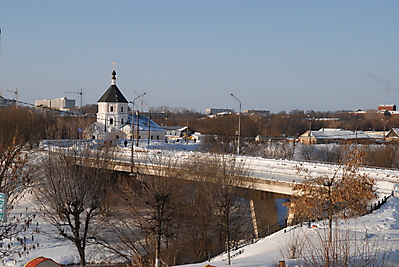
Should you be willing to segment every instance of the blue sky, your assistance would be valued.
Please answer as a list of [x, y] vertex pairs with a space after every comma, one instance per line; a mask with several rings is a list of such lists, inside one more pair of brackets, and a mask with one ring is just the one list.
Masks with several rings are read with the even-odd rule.
[[18, 88], [20, 101], [32, 103], [37, 99], [50, 99], [65, 96], [79, 101], [78, 94], [65, 94], [66, 91], [78, 92], [83, 89], [83, 104], [95, 103], [111, 83], [112, 62], [116, 62], [117, 84], [127, 98], [131, 100], [143, 92], [147, 93], [143, 99], [148, 105], [192, 108], [204, 112], [206, 108], [233, 108], [238, 110], [238, 102], [228, 94], [233, 93], [242, 102], [242, 109], [266, 109], [276, 112], [298, 109], [309, 110], [376, 109], [379, 104], [399, 104], [399, 1], [384, 0], [334, 1], [286, 1], [186, 0], [172, 1], [132, 0], [106, 1], [2, 0], [0, 4], [1, 51], [0, 58], [0, 89], [5, 97], [14, 98], [14, 93], [6, 91]]

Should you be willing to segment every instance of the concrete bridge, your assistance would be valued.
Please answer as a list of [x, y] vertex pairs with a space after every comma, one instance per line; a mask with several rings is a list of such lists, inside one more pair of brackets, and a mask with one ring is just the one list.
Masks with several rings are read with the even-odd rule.
[[[292, 189], [296, 181], [302, 180], [303, 176], [299, 175], [296, 171], [298, 167], [307, 169], [309, 174], [316, 175], [323, 175], [335, 173], [339, 165], [300, 162], [284, 160], [264, 159], [245, 157], [234, 157], [238, 162], [242, 162], [248, 168], [249, 172], [245, 178], [245, 182], [239, 183], [242, 197], [246, 198], [250, 200], [251, 210], [255, 234], [258, 238], [261, 232], [270, 226], [278, 223], [278, 212], [275, 199], [288, 199], [293, 193]], [[151, 157], [151, 153], [165, 153], [167, 157], [177, 158], [179, 162], [197, 157], [206, 157], [208, 154], [186, 152], [154, 151], [149, 152], [145, 151], [135, 151], [135, 157], [132, 158], [129, 150], [116, 153], [117, 160], [114, 159], [111, 165], [104, 164], [104, 167], [109, 165], [112, 170], [129, 173], [136, 173], [139, 171], [144, 174], [151, 175], [159, 175], [162, 165], [157, 165], [147, 161]], [[366, 168], [361, 170], [361, 173], [365, 173], [377, 181], [377, 192], [378, 190], [378, 182], [383, 182], [398, 183], [399, 179], [399, 172], [395, 170], [388, 170], [380, 169]], [[185, 175], [184, 179], [189, 180], [198, 181], [198, 176], [192, 175]], [[389, 190], [386, 192], [379, 192], [389, 194], [393, 191]]]
[[[285, 175], [268, 172], [256, 171], [248, 166], [249, 173], [245, 176], [234, 176], [241, 181], [232, 184], [237, 188], [236, 193], [244, 198], [249, 200], [251, 210], [251, 214], [254, 230], [254, 234], [257, 238], [261, 237], [261, 233], [264, 232], [272, 226], [277, 225], [279, 221], [278, 208], [276, 205], [276, 199], [284, 199], [284, 202], [293, 194], [293, 181], [295, 177], [291, 175]], [[160, 176], [163, 173], [162, 168], [168, 168], [170, 172], [171, 166], [162, 166], [162, 161], [159, 165], [148, 161], [148, 156], [139, 156], [135, 157], [134, 165], [125, 154], [121, 154], [110, 163], [105, 160], [101, 166], [115, 171], [135, 174], [138, 173], [146, 175]], [[199, 182], [213, 182], [211, 176], [204, 175], [205, 178], [200, 178], [202, 173], [189, 171], [184, 174], [184, 180]], [[184, 163], [184, 156], [180, 155], [179, 163]], [[180, 168], [181, 165], [177, 164], [175, 168]], [[257, 177], [261, 175], [263, 178]], [[281, 219], [281, 211], [280, 216]]]
[[[283, 195], [287, 197], [293, 194], [292, 188], [294, 184], [295, 176], [275, 173], [266, 172], [262, 173], [250, 169], [250, 170], [247, 176], [248, 182], [240, 183], [240, 187], [248, 189], [252, 189], [260, 191], [265, 192]], [[162, 166], [151, 164], [142, 160], [135, 163], [133, 169], [133, 173], [135, 173], [139, 170], [145, 174], [154, 175], [159, 173], [158, 169], [163, 167]], [[112, 162], [112, 168], [116, 171], [124, 172], [128, 173], [132, 172], [132, 163], [124, 160], [117, 160]], [[188, 176], [185, 178], [188, 180], [195, 180], [196, 178]], [[296, 178], [300, 178], [297, 175]], [[261, 175], [262, 177], [258, 177]]]

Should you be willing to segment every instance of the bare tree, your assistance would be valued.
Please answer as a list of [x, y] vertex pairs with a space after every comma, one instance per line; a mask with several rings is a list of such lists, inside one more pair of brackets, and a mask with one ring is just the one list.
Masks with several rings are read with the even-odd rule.
[[399, 149], [398, 145], [394, 144], [388, 144], [386, 145], [376, 146], [372, 147], [368, 147], [368, 151], [366, 159], [368, 165], [389, 168], [398, 168], [399, 166], [398, 153], [399, 155]]
[[242, 238], [243, 233], [248, 234], [253, 231], [249, 218], [250, 210], [248, 203], [243, 197], [242, 188], [253, 188], [253, 183], [247, 179], [248, 168], [245, 166], [245, 162], [241, 162], [234, 156], [219, 155], [210, 156], [199, 164], [197, 172], [201, 181], [208, 181], [208, 187], [205, 192], [213, 199], [213, 212], [218, 226], [220, 227], [224, 242], [227, 255], [227, 264], [231, 265], [231, 259], [230, 252], [231, 248], [238, 239]]
[[227, 116], [212, 118], [207, 118], [202, 121], [202, 125], [198, 128], [204, 133], [205, 133], [217, 136], [215, 138], [207, 140], [206, 145], [207, 150], [218, 153], [235, 153], [237, 150], [237, 136], [236, 134], [238, 130], [238, 116], [232, 115]]
[[[7, 219], [0, 228], [0, 241], [2, 244], [0, 247], [0, 256], [3, 260], [7, 258], [13, 258], [15, 254], [20, 255], [29, 248], [26, 243], [27, 239], [23, 236], [31, 225], [32, 218], [27, 215], [14, 216], [10, 216], [15, 206], [23, 196], [25, 191], [31, 184], [35, 168], [29, 161], [32, 155], [30, 151], [32, 147], [36, 144], [44, 130], [43, 129], [44, 121], [42, 116], [26, 108], [20, 108], [16, 106], [10, 106], [8, 107], [0, 107], [0, 193], [5, 194], [6, 198], [5, 202], [7, 209], [5, 212]], [[12, 242], [12, 239], [18, 239], [17, 243]]]
[[185, 193], [183, 187], [185, 183], [183, 179], [187, 171], [184, 161], [180, 161], [175, 157], [160, 154], [156, 154], [149, 157], [146, 165], [141, 165], [137, 174], [136, 173], [133, 180], [131, 176], [120, 180], [120, 191], [117, 205], [114, 210], [114, 219], [110, 225], [119, 240], [102, 240], [102, 244], [108, 248], [118, 253], [130, 262], [135, 262], [140, 265], [147, 265], [151, 262], [158, 267], [164, 262], [168, 264], [173, 262], [173, 254], [172, 256], [162, 252], [174, 247], [180, 225], [180, 220], [182, 211], [185, 204], [184, 197]]
[[257, 156], [268, 158], [291, 159], [293, 158], [295, 154], [295, 150], [297, 149], [298, 145], [294, 145], [294, 143], [288, 143], [284, 141], [267, 141], [269, 142], [255, 143], [254, 143], [247, 147], [245, 151], [246, 151], [246, 155]]
[[117, 205], [112, 211], [113, 218], [110, 223], [114, 238], [109, 235], [101, 242], [105, 247], [119, 254], [128, 261], [139, 266], [147, 266], [174, 265], [204, 260], [208, 253], [218, 251], [226, 245], [227, 251], [243, 237], [248, 235], [252, 236], [253, 231], [249, 208], [249, 201], [245, 200], [240, 187], [251, 183], [245, 179], [246, 168], [233, 157], [221, 157], [210, 155], [203, 159], [196, 157], [189, 157], [185, 158], [162, 154], [148, 156], [148, 165], [141, 165], [137, 174], [121, 179]]
[[374, 199], [376, 195], [374, 187], [375, 181], [358, 172], [365, 154], [358, 148], [356, 147], [352, 149], [348, 149], [343, 164], [333, 174], [329, 175], [328, 174], [315, 177], [312, 177], [309, 171], [301, 167], [297, 167], [299, 172], [305, 172], [306, 176], [303, 182], [296, 184], [293, 190], [296, 192], [288, 205], [290, 214], [304, 219], [315, 220], [327, 218], [330, 231], [330, 242], [332, 239], [332, 225], [334, 219], [356, 217], [365, 213], [370, 200]]
[[37, 206], [44, 219], [50, 223], [55, 229], [53, 233], [69, 240], [74, 244], [79, 254], [80, 260], [80, 266], [86, 266], [86, 249], [90, 241], [96, 239], [103, 229], [102, 225], [106, 219], [109, 204], [108, 193], [112, 178], [111, 170], [105, 167], [104, 159], [107, 156], [97, 151], [92, 152], [88, 150], [81, 154], [77, 154], [75, 150], [72, 156], [55, 154], [50, 152], [41, 167], [43, 174], [34, 191]]

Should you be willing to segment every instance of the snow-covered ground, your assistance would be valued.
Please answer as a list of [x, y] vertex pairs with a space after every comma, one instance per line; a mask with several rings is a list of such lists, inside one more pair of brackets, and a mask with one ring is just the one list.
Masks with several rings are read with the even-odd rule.
[[[274, 267], [280, 260], [285, 260], [288, 266], [296, 266], [294, 265], [289, 265], [293, 260], [288, 259], [288, 250], [289, 246], [302, 236], [306, 236], [318, 243], [318, 233], [324, 235], [327, 227], [322, 223], [313, 223], [311, 228], [307, 226], [287, 228], [288, 231], [283, 230], [257, 241], [256, 243], [242, 247], [237, 250], [232, 252], [232, 265], [238, 267]], [[351, 219], [348, 224], [350, 232], [352, 245], [355, 240], [363, 244], [366, 236], [369, 237], [369, 243], [377, 245], [376, 249], [387, 253], [392, 261], [392, 265], [386, 266], [395, 266], [394, 263], [398, 262], [399, 256], [399, 199], [396, 197], [391, 197], [386, 204], [371, 214], [361, 217], [355, 220]], [[35, 235], [35, 241], [40, 244], [38, 248], [32, 251], [27, 255], [14, 261], [10, 261], [6, 262], [5, 266], [24, 266], [29, 260], [39, 256], [48, 257], [63, 265], [79, 262], [79, 258], [76, 250], [71, 242], [63, 239], [56, 239], [45, 233], [51, 228], [39, 218], [37, 218], [41, 232]], [[90, 248], [88, 254], [89, 261], [97, 262], [102, 261], [108, 257], [102, 249]], [[186, 267], [201, 266], [208, 264], [215, 266], [226, 266], [226, 255], [223, 254], [207, 262], [197, 264], [185, 265]], [[25, 206], [29, 206], [29, 196], [21, 206], [22, 211]], [[339, 226], [341, 230], [348, 226], [342, 221]], [[389, 190], [399, 191], [396, 187], [389, 186]]]
[[[366, 249], [366, 239], [369, 243], [370, 255], [374, 253], [380, 253], [380, 255], [389, 257], [387, 266], [399, 266], [399, 199], [395, 197], [391, 197], [386, 204], [371, 214], [356, 219], [351, 219], [348, 223], [341, 221], [339, 227], [346, 239], [349, 235], [351, 247], [355, 249], [355, 244]], [[232, 252], [232, 265], [236, 267], [271, 267], [278, 266], [278, 261], [285, 261], [287, 266], [295, 266], [295, 259], [289, 259], [289, 247], [299, 240], [304, 240], [308, 238], [316, 245], [319, 240], [318, 235], [323, 236], [327, 231], [326, 226], [322, 223], [313, 223], [310, 228], [308, 225], [289, 228], [282, 230], [262, 239], [255, 243], [241, 248]], [[184, 265], [186, 267], [203, 266], [207, 264], [215, 266], [226, 266], [226, 255], [224, 254], [213, 259], [207, 263]], [[377, 267], [382, 265], [373, 265]]]
[[[395, 193], [382, 208], [355, 220], [350, 220], [348, 225], [352, 241], [357, 240], [363, 243], [366, 236], [370, 242], [378, 245], [378, 249], [389, 252], [390, 258], [399, 260], [399, 197], [399, 190], [398, 183], [399, 175], [398, 171], [371, 168], [361, 170], [368, 173], [372, 178], [377, 179], [377, 187], [380, 195], [387, 195]], [[293, 228], [288, 231], [280, 231], [255, 243], [241, 248], [233, 253], [232, 264], [237, 267], [245, 266], [258, 267], [268, 267], [276, 266], [280, 260], [285, 260], [288, 265], [294, 260], [287, 259], [287, 248], [301, 235], [309, 237], [317, 242], [317, 234], [325, 232], [325, 227], [321, 222], [311, 227], [306, 226]], [[49, 257], [63, 265], [79, 262], [78, 253], [70, 241], [53, 237], [47, 233], [52, 229], [40, 217], [36, 218], [40, 232], [35, 234], [35, 242], [39, 243], [39, 247], [18, 259], [6, 262], [4, 266], [23, 266], [30, 260], [39, 256]], [[269, 160], [257, 158], [241, 157], [251, 169], [267, 173], [277, 173], [289, 180], [294, 180], [298, 178], [294, 167], [299, 164], [316, 173], [332, 174], [337, 166], [325, 164], [319, 164], [281, 160]], [[102, 249], [92, 248], [88, 252], [88, 262], [100, 262], [108, 257]], [[179, 148], [180, 144], [173, 144], [179, 156], [190, 155], [197, 150], [197, 143], [183, 150]], [[20, 213], [32, 204], [29, 193], [13, 213]], [[211, 260], [210, 264], [216, 266], [226, 266], [226, 255], [221, 255]], [[162, 145], [153, 144], [144, 148], [136, 149], [148, 149], [150, 153], [163, 153], [157, 149], [166, 148]], [[129, 149], [122, 146], [120, 148], [121, 153], [129, 153]], [[186, 266], [203, 266], [209, 263], [200, 263]], [[340, 230], [344, 228], [346, 224], [342, 222], [339, 226]]]

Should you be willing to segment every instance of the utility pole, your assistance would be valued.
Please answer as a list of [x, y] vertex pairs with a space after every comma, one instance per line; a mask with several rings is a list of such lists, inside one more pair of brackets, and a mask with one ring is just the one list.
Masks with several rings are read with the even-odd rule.
[[189, 111], [187, 111], [187, 115], [186, 128], [187, 126], [186, 131], [186, 145], [188, 145], [189, 130]]
[[147, 144], [150, 145], [151, 139], [151, 108], [148, 104], [143, 101], [142, 102], [142, 103], [148, 106], [148, 120], [147, 125], [148, 123], [147, 127], [148, 132], [147, 134], [148, 140]]
[[[129, 101], [131, 104], [132, 102], [132, 113], [131, 130], [131, 166], [131, 173], [133, 173], [134, 167], [134, 107], [135, 103], [134, 103], [136, 99], [140, 98], [140, 97], [145, 95], [146, 94], [145, 92], [141, 94], [140, 95], [133, 99], [133, 101]], [[138, 122], [137, 120], [137, 128], [139, 127]], [[138, 135], [137, 138], [138, 140]]]
[[139, 125], [140, 120], [139, 107], [136, 111], [136, 127], [137, 125], [136, 130], [136, 145], [138, 148], [139, 144], [139, 130], [140, 132]]
[[150, 138], [151, 132], [151, 109], [149, 109], [148, 112], [148, 145], [150, 145], [150, 144], [151, 136]]
[[238, 132], [237, 136], [238, 134], [237, 149], [237, 155], [240, 155], [240, 147], [241, 131], [241, 101], [232, 93], [230, 93], [231, 96], [239, 102], [239, 106], [238, 121]]
[[83, 103], [83, 89], [80, 89], [80, 92], [70, 92], [68, 91], [64, 93], [74, 93], [79, 95], [80, 97], [80, 107], [82, 107]]

